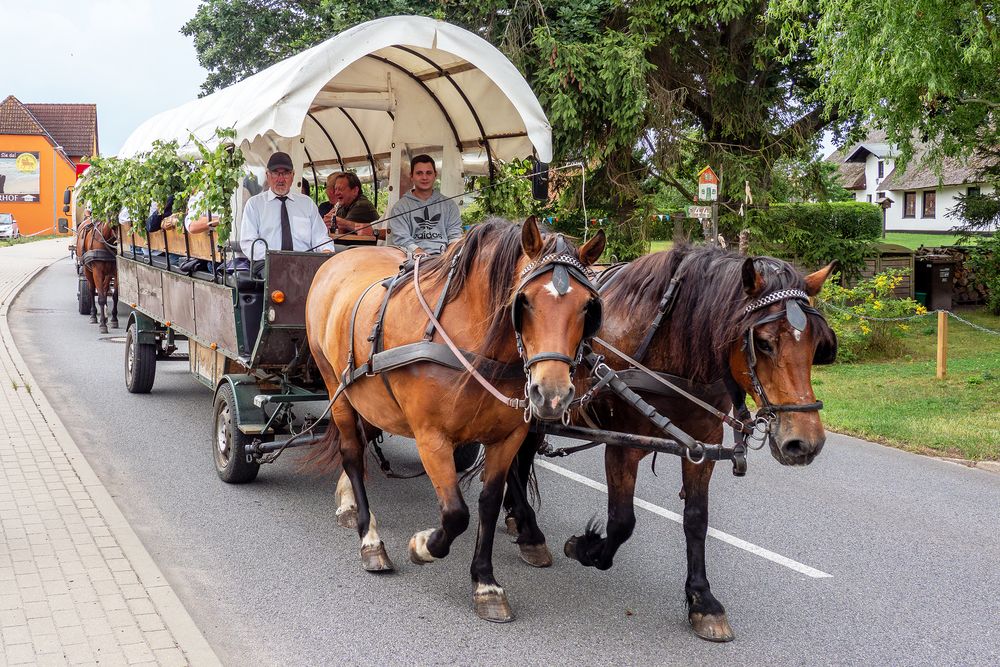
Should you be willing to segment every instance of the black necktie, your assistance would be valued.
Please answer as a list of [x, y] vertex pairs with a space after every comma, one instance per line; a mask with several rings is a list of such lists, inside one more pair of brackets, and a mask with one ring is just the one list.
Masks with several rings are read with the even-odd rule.
[[280, 217], [281, 223], [281, 251], [289, 251], [293, 250], [293, 242], [289, 216], [287, 208], [287, 196], [278, 196], [277, 199], [281, 200], [281, 213]]

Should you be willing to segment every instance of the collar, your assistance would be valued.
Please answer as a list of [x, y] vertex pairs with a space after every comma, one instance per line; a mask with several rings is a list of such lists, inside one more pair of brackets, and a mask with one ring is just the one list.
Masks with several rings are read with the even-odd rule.
[[[265, 200], [269, 202], [277, 199], [277, 195], [269, 187], [265, 192]], [[289, 201], [294, 201], [296, 192], [289, 191], [287, 197]]]

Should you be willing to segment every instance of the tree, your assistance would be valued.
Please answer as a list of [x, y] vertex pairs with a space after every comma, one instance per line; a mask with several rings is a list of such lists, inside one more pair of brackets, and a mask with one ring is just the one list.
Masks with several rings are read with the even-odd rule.
[[[809, 71], [820, 83], [813, 99], [870, 120], [887, 131], [889, 141], [900, 146], [903, 166], [912, 157], [915, 141], [929, 146], [929, 159], [970, 156], [978, 147], [996, 146], [1000, 135], [996, 114], [1000, 106], [1000, 42], [997, 31], [997, 5], [991, 0], [908, 0], [901, 2], [883, 2], [879, 0], [818, 0], [818, 21], [806, 27], [789, 24], [781, 37], [793, 45], [808, 41], [815, 44], [815, 59]], [[809, 0], [775, 0], [775, 17], [798, 15]]]
[[329, 37], [338, 30], [364, 20], [397, 13], [433, 14], [470, 29], [498, 46], [521, 69], [546, 110], [553, 125], [556, 160], [583, 159], [608, 179], [608, 206], [622, 212], [622, 218], [643, 219], [635, 213], [652, 192], [665, 186], [674, 189], [690, 202], [695, 197], [690, 178], [703, 164], [712, 164], [721, 175], [724, 202], [741, 198], [747, 180], [759, 202], [767, 202], [774, 165], [784, 157], [800, 154], [823, 128], [840, 117], [817, 93], [821, 81], [813, 67], [811, 32], [805, 29], [798, 40], [788, 33], [785, 21], [816, 27], [816, 0], [802, 0], [775, 21], [768, 0], [706, 0], [698, 4], [683, 0], [565, 0], [559, 3], [524, 0], [345, 2], [330, 0], [299, 1], [205, 0], [182, 31], [194, 37], [200, 61], [211, 73], [203, 88], [208, 92]]

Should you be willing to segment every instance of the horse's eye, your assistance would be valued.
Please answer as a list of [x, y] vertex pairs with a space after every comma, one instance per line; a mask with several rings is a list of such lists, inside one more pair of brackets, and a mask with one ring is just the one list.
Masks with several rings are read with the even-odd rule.
[[756, 338], [756, 344], [759, 350], [770, 355], [774, 350], [773, 346], [766, 340], [762, 338]]

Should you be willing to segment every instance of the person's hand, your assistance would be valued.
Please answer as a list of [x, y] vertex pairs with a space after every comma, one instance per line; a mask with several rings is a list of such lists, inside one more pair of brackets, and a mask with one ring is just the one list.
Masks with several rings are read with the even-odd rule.
[[177, 226], [177, 220], [175, 216], [171, 215], [161, 220], [161, 229], [171, 229]]
[[415, 256], [428, 254], [426, 252], [422, 247], [418, 247], [411, 253]]
[[329, 228], [333, 225], [336, 218], [334, 208], [327, 212], [322, 218], [324, 222]]
[[356, 231], [356, 226], [354, 223], [347, 220], [343, 218], [335, 218], [337, 231], [343, 233], [348, 233]]

